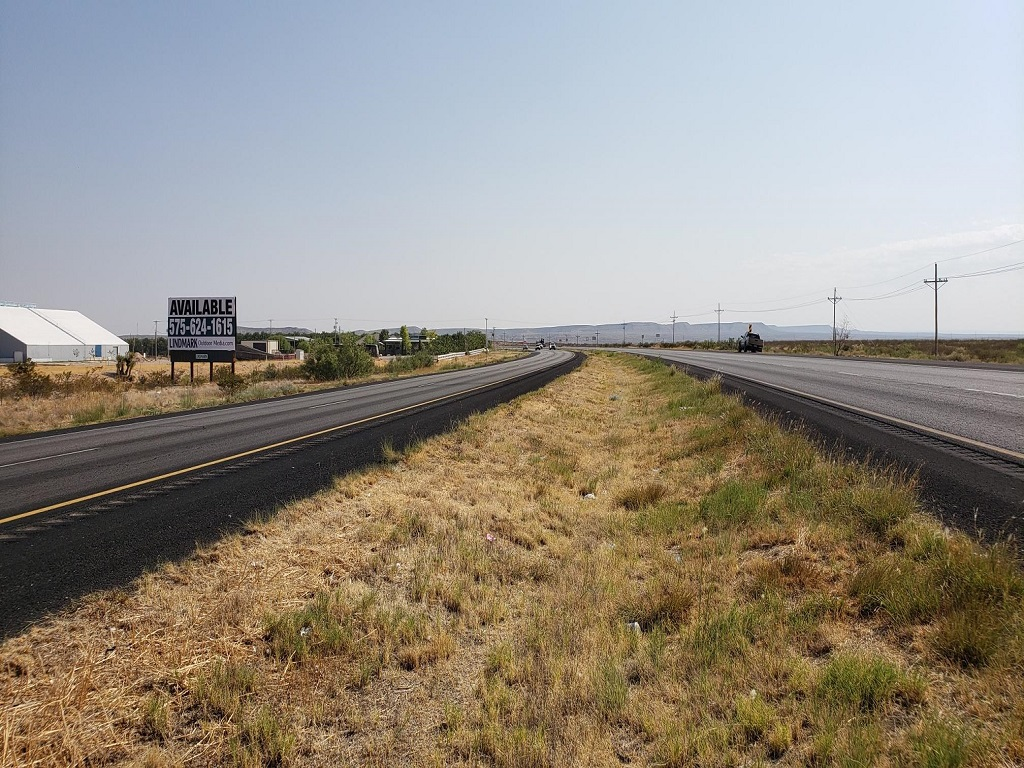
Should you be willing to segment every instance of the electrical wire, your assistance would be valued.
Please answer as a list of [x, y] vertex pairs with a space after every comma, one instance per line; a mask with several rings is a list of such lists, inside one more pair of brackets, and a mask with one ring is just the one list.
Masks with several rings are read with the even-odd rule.
[[1004, 273], [1024, 269], [1024, 262], [1018, 262], [1018, 263], [996, 267], [971, 273], [967, 273], [956, 275], [950, 275], [945, 279], [959, 279], [977, 277]]
[[829, 300], [826, 298], [791, 306], [758, 310], [723, 309], [722, 312], [755, 312], [760, 313], [784, 311], [792, 310], [821, 304]]
[[849, 301], [868, 301], [883, 300], [900, 296], [907, 295], [925, 287], [923, 283], [915, 282], [879, 295], [864, 297], [850, 297], [845, 300]]
[[[932, 262], [932, 264], [944, 263], [980, 255], [1005, 248], [1024, 243], [1024, 239], [1020, 239], [983, 250], [939, 260]], [[910, 271], [889, 279], [867, 284], [846, 287], [847, 290], [858, 290], [864, 288], [873, 287], [898, 280], [924, 270], [928, 268], [931, 264], [927, 264]]]

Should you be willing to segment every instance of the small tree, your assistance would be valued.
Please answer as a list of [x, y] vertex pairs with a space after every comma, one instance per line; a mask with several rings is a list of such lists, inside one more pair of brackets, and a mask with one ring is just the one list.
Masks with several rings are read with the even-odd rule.
[[384, 342], [390, 336], [390, 332], [386, 329], [382, 329], [378, 335], [378, 342]]
[[124, 355], [117, 355], [116, 360], [116, 371], [117, 375], [120, 379], [131, 380], [132, 371], [137, 363], [137, 353], [133, 351], [129, 351]]
[[406, 325], [402, 325], [400, 331], [402, 342], [402, 354], [406, 355], [410, 354], [412, 350], [410, 334]]
[[337, 366], [339, 376], [343, 378], [354, 378], [369, 374], [374, 368], [373, 359], [362, 345], [353, 343], [344, 344], [338, 349]]
[[851, 328], [850, 327], [850, 321], [848, 317], [844, 317], [842, 324], [836, 331], [836, 336], [835, 355], [838, 356], [847, 349], [847, 343], [850, 337]]

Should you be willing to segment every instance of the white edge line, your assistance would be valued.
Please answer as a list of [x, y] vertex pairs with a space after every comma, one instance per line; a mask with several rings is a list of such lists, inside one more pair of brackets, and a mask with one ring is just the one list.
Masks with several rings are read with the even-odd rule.
[[10, 464], [0, 465], [0, 469], [12, 467], [47, 460], [73, 455], [98, 450], [98, 448], [88, 448], [64, 453], [11, 463]]
[[[772, 389], [828, 405], [887, 423], [902, 427], [950, 442], [977, 449], [983, 452], [993, 453], [1001, 457], [1020, 462], [1024, 460], [1024, 454], [968, 438], [921, 425], [911, 422], [844, 403], [779, 385], [766, 382], [715, 368], [704, 368], [720, 375], [725, 375]], [[699, 369], [703, 366], [676, 359], [676, 361]]]

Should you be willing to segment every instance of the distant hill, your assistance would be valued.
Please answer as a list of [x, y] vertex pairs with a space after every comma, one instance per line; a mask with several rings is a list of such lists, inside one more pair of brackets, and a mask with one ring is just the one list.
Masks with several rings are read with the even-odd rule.
[[[540, 339], [572, 344], [622, 344], [624, 335], [628, 344], [671, 342], [673, 338], [672, 323], [626, 322], [624, 331], [622, 323], [592, 325], [582, 324], [552, 326], [488, 329], [496, 340], [534, 343]], [[736, 338], [746, 331], [747, 324], [742, 322], [723, 322], [719, 328], [717, 323], [692, 324], [685, 322], [676, 322], [674, 333], [675, 341], [702, 341], [719, 339]], [[766, 341], [827, 340], [832, 338], [832, 326], [826, 325], [779, 326], [755, 322], [752, 329]], [[933, 338], [929, 332], [885, 332], [850, 329], [850, 339], [910, 339]], [[289, 336], [309, 336], [314, 333], [306, 327], [273, 327], [273, 333]], [[940, 334], [940, 338], [1019, 338], [1013, 334]], [[431, 328], [437, 334], [454, 334], [468, 330], [483, 331], [483, 328]], [[272, 330], [268, 327], [239, 327], [239, 333], [267, 333]], [[358, 334], [378, 333], [380, 329], [361, 329], [353, 331]], [[409, 325], [408, 330], [414, 334], [420, 332], [421, 327]], [[387, 329], [398, 333], [399, 328]]]
[[[613, 324], [587, 325], [567, 325], [525, 328], [505, 328], [491, 329], [495, 340], [535, 342], [540, 339], [573, 344], [620, 344], [624, 341], [629, 344], [668, 342], [674, 340], [672, 323], [628, 322]], [[676, 322], [674, 332], [675, 341], [699, 341], [736, 338], [747, 330], [747, 322], [723, 322], [720, 327], [717, 323], [692, 324], [684, 322]], [[756, 322], [751, 326], [765, 341], [830, 340], [833, 332], [832, 325], [777, 326]], [[900, 339], [933, 338], [930, 333], [864, 331], [850, 328], [850, 339]], [[1017, 338], [1011, 334], [940, 334], [940, 338]], [[459, 329], [435, 329], [439, 333], [451, 333], [463, 330]]]

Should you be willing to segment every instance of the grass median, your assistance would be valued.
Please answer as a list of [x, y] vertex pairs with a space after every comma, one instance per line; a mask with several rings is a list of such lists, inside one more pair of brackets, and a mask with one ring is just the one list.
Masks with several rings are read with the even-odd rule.
[[404, 452], [387, 451], [385, 465], [338, 480], [334, 487], [181, 562], [156, 569], [127, 590], [103, 593], [3, 644], [0, 653], [0, 764], [277, 765], [796, 765], [1012, 765], [1024, 761], [1024, 580], [1011, 547], [988, 547], [941, 528], [919, 508], [913, 478], [838, 460], [760, 418], [711, 382], [698, 382], [657, 363], [596, 355], [577, 372]]

